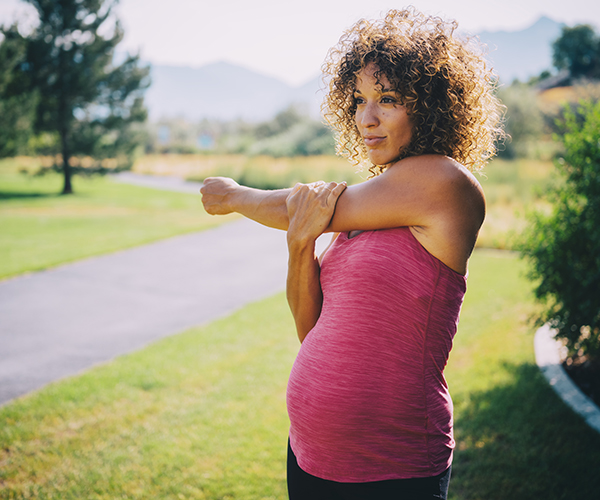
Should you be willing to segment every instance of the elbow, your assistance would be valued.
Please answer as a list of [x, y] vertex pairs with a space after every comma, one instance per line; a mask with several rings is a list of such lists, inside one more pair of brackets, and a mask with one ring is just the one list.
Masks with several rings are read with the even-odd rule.
[[296, 329], [298, 338], [301, 344], [302, 344], [305, 339], [313, 329], [317, 321], [313, 322], [296, 322]]

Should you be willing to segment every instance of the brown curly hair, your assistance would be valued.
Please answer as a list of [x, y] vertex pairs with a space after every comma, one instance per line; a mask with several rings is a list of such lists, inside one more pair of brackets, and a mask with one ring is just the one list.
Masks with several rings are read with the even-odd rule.
[[[383, 74], [399, 94], [414, 127], [412, 141], [401, 153], [400, 158], [425, 154], [436, 154], [448, 156], [463, 164], [471, 171], [479, 170], [496, 152], [495, 141], [504, 137], [501, 125], [503, 107], [494, 94], [497, 80], [486, 64], [482, 51], [474, 39], [459, 39], [454, 33], [458, 23], [445, 21], [437, 17], [428, 17], [411, 7], [404, 10], [390, 10], [383, 19], [376, 21], [361, 20], [343, 34], [338, 44], [330, 50], [323, 66], [323, 77], [328, 86], [328, 91], [322, 106], [323, 116], [336, 132], [337, 152], [347, 157], [355, 164], [368, 164], [367, 151], [355, 123], [356, 105], [354, 95], [357, 74], [372, 62], [378, 69], [374, 76], [379, 80]], [[382, 172], [387, 166], [371, 165], [369, 169], [373, 175]]]

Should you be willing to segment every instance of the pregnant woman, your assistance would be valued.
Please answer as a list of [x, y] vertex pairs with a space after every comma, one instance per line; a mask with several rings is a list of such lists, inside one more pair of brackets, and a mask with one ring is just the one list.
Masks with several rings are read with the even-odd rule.
[[[290, 427], [288, 457], [288, 487], [290, 499], [430, 499], [447, 497], [454, 443], [451, 397], [443, 373], [451, 349], [466, 288], [467, 263], [486, 213], [482, 189], [471, 172], [481, 167], [495, 152], [494, 142], [500, 135], [500, 106], [494, 95], [494, 80], [480, 53], [453, 33], [457, 25], [410, 10], [390, 11], [383, 20], [359, 22], [343, 35], [338, 45], [331, 50], [323, 69], [329, 89], [323, 107], [325, 117], [337, 134], [338, 150], [353, 162], [367, 164], [373, 176], [357, 186], [319, 182], [286, 190], [266, 191], [247, 188], [225, 178], [207, 178], [202, 189], [204, 206], [211, 215], [237, 212], [266, 225], [287, 231], [289, 254], [287, 297], [302, 345], [289, 377], [287, 399]], [[324, 232], [333, 232], [333, 241], [320, 260], [315, 254], [315, 240]]]

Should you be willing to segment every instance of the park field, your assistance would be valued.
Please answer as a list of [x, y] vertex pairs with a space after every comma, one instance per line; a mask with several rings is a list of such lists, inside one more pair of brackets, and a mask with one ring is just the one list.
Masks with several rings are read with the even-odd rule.
[[0, 160], [0, 279], [47, 268], [79, 259], [111, 252], [147, 243], [179, 234], [202, 230], [223, 222], [204, 213], [200, 195], [173, 193], [115, 183], [104, 177], [74, 178], [75, 195], [59, 196], [62, 186], [60, 175], [54, 174], [38, 177], [27, 174], [22, 171], [35, 172], [40, 165], [39, 159], [17, 158]]
[[[285, 449], [288, 423], [285, 407], [285, 384], [298, 346], [284, 294], [248, 306], [227, 318], [170, 337], [74, 377], [59, 381], [0, 408], [0, 499], [285, 499]], [[523, 221], [521, 214], [533, 206], [543, 207], [537, 192], [552, 181], [552, 165], [546, 161], [493, 161], [479, 178], [488, 200], [488, 217], [470, 264], [469, 286], [453, 351], [446, 371], [455, 406], [456, 451], [450, 493], [451, 500], [510, 500], [592, 498], [600, 491], [600, 478], [589, 466], [600, 462], [600, 438], [563, 404], [545, 382], [534, 362], [532, 316], [536, 309], [524, 263], [509, 248]], [[227, 220], [204, 215], [199, 196], [165, 192], [113, 183], [108, 178], [76, 179], [73, 196], [58, 196], [61, 186], [59, 176], [33, 177], [19, 172], [23, 169], [36, 170], [36, 159], [19, 158], [0, 161], [0, 276], [13, 276], [203, 228]], [[332, 158], [269, 159], [236, 157], [240, 165], [250, 165], [259, 182], [293, 165], [308, 181], [317, 178], [358, 182], [343, 160]], [[207, 175], [236, 175], [228, 157], [143, 157], [133, 171], [201, 179]], [[211, 160], [213, 170], [205, 169], [204, 159]]]
[[[165, 499], [250, 500], [286, 498], [285, 455], [288, 422], [285, 407], [285, 384], [299, 346], [284, 294], [247, 306], [227, 318], [170, 337], [77, 376], [50, 385], [0, 408], [0, 499]], [[535, 364], [532, 346], [533, 330], [527, 319], [535, 309], [529, 284], [523, 277], [523, 263], [511, 252], [478, 249], [471, 259], [469, 286], [457, 335], [446, 373], [455, 406], [456, 450], [450, 492], [451, 500], [510, 500], [595, 498], [600, 490], [600, 477], [591, 465], [600, 463], [600, 438], [552, 392]]]

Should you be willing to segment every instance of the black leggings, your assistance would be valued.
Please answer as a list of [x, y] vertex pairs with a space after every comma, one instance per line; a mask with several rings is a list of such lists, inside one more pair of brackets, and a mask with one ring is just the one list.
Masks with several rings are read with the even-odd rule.
[[446, 500], [451, 472], [451, 467], [441, 474], [433, 477], [406, 479], [390, 480], [360, 483], [343, 483], [321, 479], [304, 472], [299, 466], [288, 442], [287, 477], [289, 500], [442, 500]]

